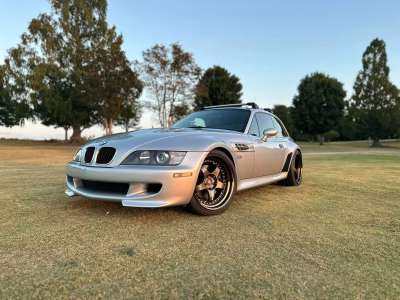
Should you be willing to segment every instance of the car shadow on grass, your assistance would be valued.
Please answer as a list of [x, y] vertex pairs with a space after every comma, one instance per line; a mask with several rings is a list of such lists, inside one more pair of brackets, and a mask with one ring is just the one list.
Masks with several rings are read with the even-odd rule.
[[133, 218], [131, 217], [143, 217], [155, 215], [161, 216], [162, 215], [167, 217], [172, 216], [176, 217], [179, 216], [196, 216], [189, 211], [185, 207], [181, 206], [166, 207], [156, 208], [148, 208], [126, 207], [120, 203], [103, 201], [94, 200], [90, 200], [77, 196], [70, 200], [67, 204], [69, 213], [73, 212], [77, 214], [86, 215], [108, 215]]
[[[103, 216], [107, 215], [112, 216], [117, 216], [121, 218], [145, 218], [147, 217], [170, 218], [203, 217], [190, 212], [190, 210], [183, 206], [176, 206], [156, 208], [125, 207], [120, 203], [95, 200], [91, 200], [78, 196], [71, 198], [67, 198], [68, 214], [83, 215], [89, 216], [94, 215]], [[236, 206], [249, 205], [249, 200], [253, 197], [262, 196], [266, 193], [274, 193], [283, 192], [287, 187], [282, 186], [275, 184], [258, 187], [248, 190], [237, 192], [234, 200], [228, 211], [224, 213], [223, 215], [230, 211], [236, 211]], [[268, 203], [273, 200], [267, 199]], [[211, 218], [219, 216], [210, 216]]]

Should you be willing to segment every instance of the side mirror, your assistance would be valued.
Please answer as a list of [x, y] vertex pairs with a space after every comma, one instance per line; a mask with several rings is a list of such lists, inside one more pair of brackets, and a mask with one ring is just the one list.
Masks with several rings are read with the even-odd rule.
[[267, 129], [263, 131], [264, 137], [261, 139], [265, 142], [267, 141], [268, 137], [270, 137], [274, 136], [278, 133], [276, 129], [272, 128], [268, 128], [270, 129]]

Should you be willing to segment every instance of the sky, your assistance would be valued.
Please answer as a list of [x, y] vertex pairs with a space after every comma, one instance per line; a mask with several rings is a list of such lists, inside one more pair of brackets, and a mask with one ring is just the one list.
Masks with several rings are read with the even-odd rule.
[[[352, 93], [352, 87], [357, 74], [361, 67], [362, 54], [373, 39], [380, 38], [386, 42], [389, 66], [391, 70], [390, 76], [393, 83], [400, 87], [400, 1], [337, 0], [333, 1], [297, 0], [278, 1], [260, 0], [237, 1], [233, 0], [205, 0], [201, 1], [179, 0], [148, 0], [144, 1], [126, 0], [110, 0], [108, 6], [108, 24], [116, 26], [118, 32], [123, 34], [124, 42], [123, 48], [130, 60], [140, 60], [143, 51], [158, 43], [167, 45], [179, 41], [185, 50], [193, 53], [197, 64], [204, 70], [218, 64], [239, 77], [243, 86], [243, 102], [256, 102], [260, 107], [269, 108], [276, 104], [290, 105], [297, 89], [300, 79], [311, 72], [319, 71], [336, 78], [343, 83], [349, 98]], [[9, 50], [20, 42], [20, 36], [27, 28], [30, 20], [42, 13], [50, 12], [50, 6], [47, 0], [20, 0], [16, 1], [0, 0], [0, 64]], [[0, 137], [42, 139], [58, 138], [63, 140], [64, 130], [44, 126], [39, 123], [26, 122], [23, 127], [4, 128], [0, 126]], [[159, 126], [152, 114], [147, 111], [142, 117], [140, 126], [144, 128]], [[105, 133], [101, 126], [96, 126], [83, 132], [84, 136], [100, 136]], [[122, 128], [115, 128], [114, 132], [122, 131]]]

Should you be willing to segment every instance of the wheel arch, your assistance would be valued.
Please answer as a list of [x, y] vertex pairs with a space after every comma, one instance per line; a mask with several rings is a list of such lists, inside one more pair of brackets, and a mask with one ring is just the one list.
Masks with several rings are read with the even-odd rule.
[[213, 149], [214, 150], [218, 150], [224, 153], [230, 158], [232, 162], [236, 169], [236, 164], [234, 159], [231, 153], [228, 149], [222, 147], [218, 147]]
[[301, 156], [302, 154], [301, 149], [296, 145], [297, 146], [292, 149], [294, 150], [290, 150], [289, 153], [287, 153], [285, 161], [283, 166], [281, 170], [281, 172], [288, 172], [290, 166], [294, 157], [294, 155], [298, 150]]

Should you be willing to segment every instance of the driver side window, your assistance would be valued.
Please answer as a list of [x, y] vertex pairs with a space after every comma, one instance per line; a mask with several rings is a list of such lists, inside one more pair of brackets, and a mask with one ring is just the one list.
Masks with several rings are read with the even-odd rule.
[[259, 134], [259, 129], [256, 118], [254, 115], [249, 131], [248, 132], [249, 135], [255, 136], [259, 136], [260, 132]]
[[285, 131], [282, 127], [278, 121], [275, 117], [272, 117], [273, 123], [275, 128], [278, 132], [276, 136], [278, 138], [288, 137], [287, 136], [287, 135]]
[[256, 116], [257, 121], [259, 128], [259, 136], [263, 138], [263, 134], [264, 130], [274, 128], [273, 122], [270, 116], [270, 115], [263, 113], [257, 113]]

